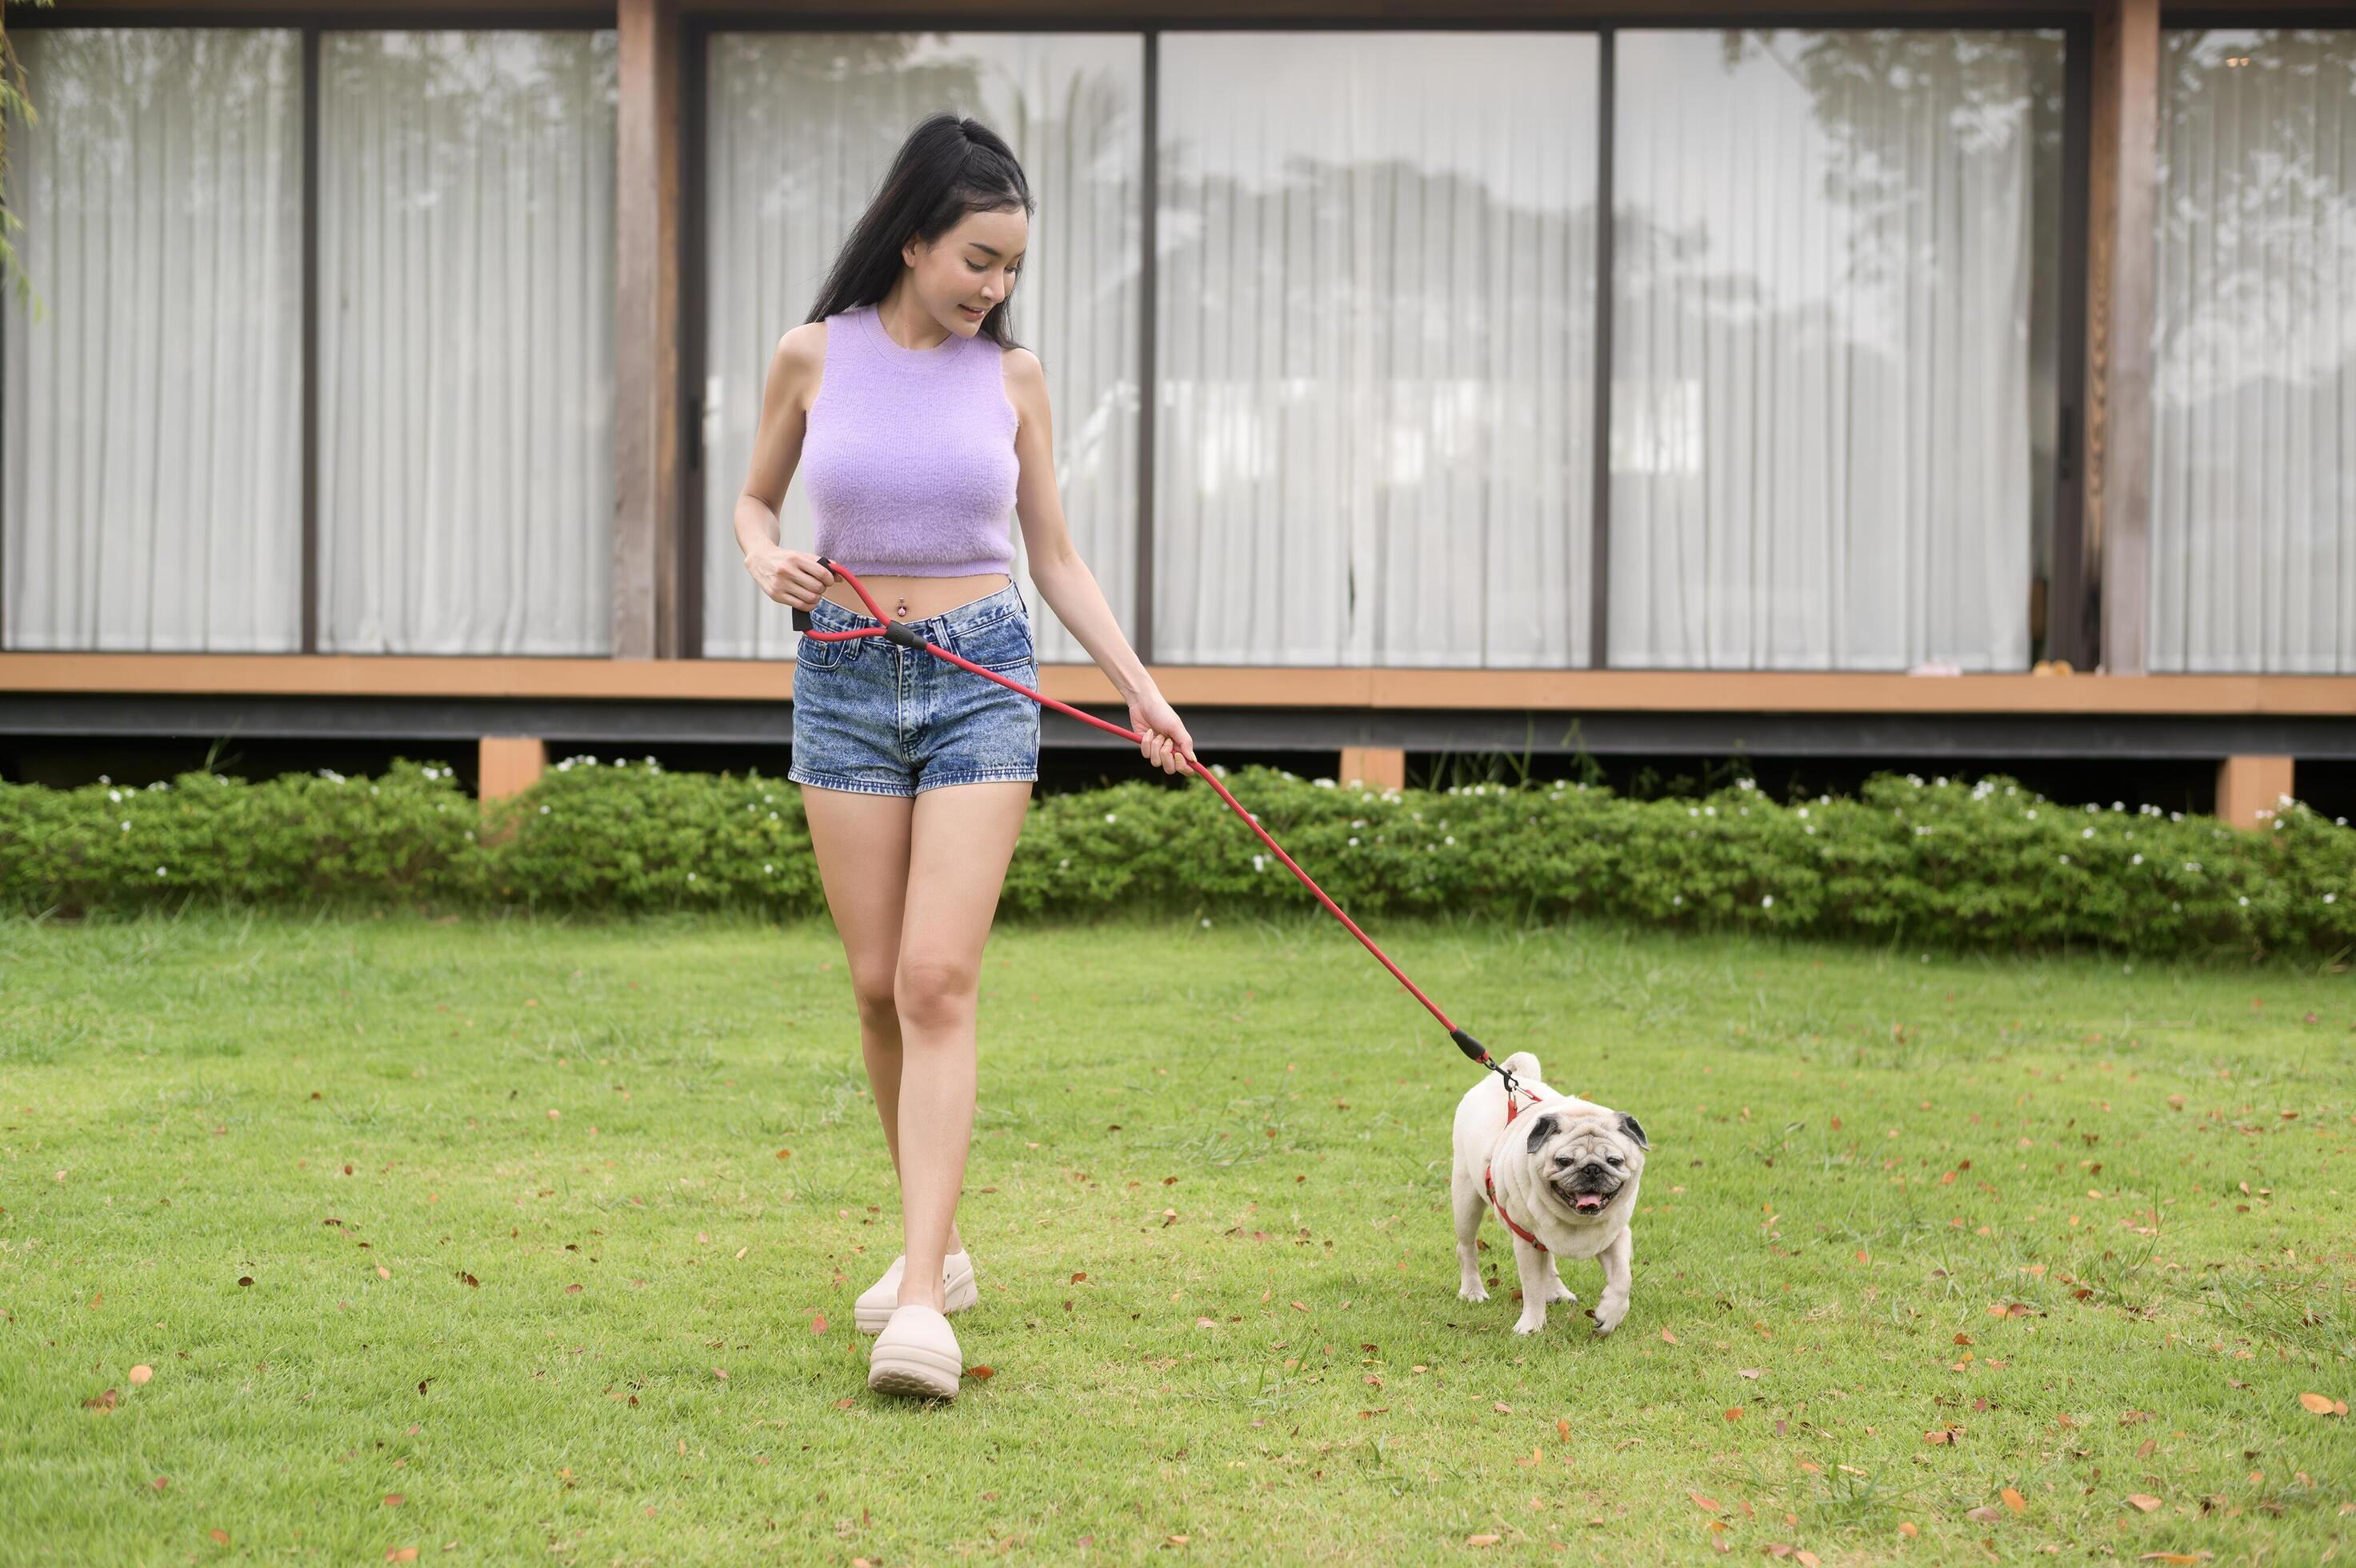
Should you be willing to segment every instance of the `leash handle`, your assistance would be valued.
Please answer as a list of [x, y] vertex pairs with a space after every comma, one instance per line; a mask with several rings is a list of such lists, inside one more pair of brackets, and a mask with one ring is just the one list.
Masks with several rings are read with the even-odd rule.
[[[1515, 1082], [1476, 1039], [1457, 1026], [1296, 863], [1200, 759], [1189, 754], [1183, 758], [1301, 882], [1434, 1017], [1467, 1057], [1502, 1076], [1511, 1095]], [[832, 560], [820, 555], [819, 564], [850, 583], [879, 624], [876, 628], [852, 628], [829, 631], [815, 629], [809, 611], [794, 608], [794, 628], [809, 636], [830, 641], [878, 634], [904, 646], [925, 650], [1094, 726], [1141, 745], [1144, 737], [1138, 732], [1092, 715], [970, 661], [886, 618], [857, 575]]]

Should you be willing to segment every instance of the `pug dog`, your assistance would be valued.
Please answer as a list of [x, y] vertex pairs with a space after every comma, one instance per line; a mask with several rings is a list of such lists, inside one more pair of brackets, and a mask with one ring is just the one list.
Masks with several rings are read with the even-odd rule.
[[1509, 1121], [1505, 1085], [1495, 1074], [1486, 1074], [1462, 1096], [1453, 1122], [1452, 1208], [1463, 1301], [1485, 1301], [1475, 1242], [1484, 1214], [1494, 1206], [1541, 1246], [1515, 1235], [1514, 1245], [1522, 1294], [1522, 1310], [1513, 1332], [1526, 1336], [1543, 1327], [1549, 1302], [1577, 1300], [1559, 1277], [1558, 1259], [1596, 1257], [1601, 1263], [1605, 1284], [1593, 1314], [1596, 1335], [1610, 1335], [1627, 1313], [1631, 1283], [1631, 1224], [1649, 1142], [1634, 1116], [1547, 1089], [1534, 1054], [1518, 1051], [1502, 1064], [1518, 1084]]

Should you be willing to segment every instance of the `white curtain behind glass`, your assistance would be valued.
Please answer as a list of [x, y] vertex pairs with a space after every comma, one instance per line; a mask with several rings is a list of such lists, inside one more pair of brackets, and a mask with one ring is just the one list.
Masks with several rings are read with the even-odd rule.
[[2153, 671], [2356, 672], [2356, 33], [2168, 32], [2163, 55], [2148, 664]]
[[613, 450], [616, 76], [614, 32], [327, 33], [321, 59], [319, 524], [320, 647], [330, 651], [452, 654], [598, 654], [610, 649], [608, 593], [615, 469]]
[[1890, 670], [1936, 660], [1983, 671], [2027, 665], [2031, 537], [2032, 118], [2061, 66], [2057, 37], [1946, 32], [1740, 33], [1625, 31], [1617, 35], [1610, 658], [1618, 666]]
[[13, 297], [5, 306], [5, 425], [1, 425], [0, 642], [12, 649], [240, 652], [297, 650], [301, 627], [301, 51], [294, 31], [19, 29], [13, 37], [41, 124], [10, 123], [11, 205], [25, 224], [15, 242], [48, 315], [37, 323]]
[[1594, 36], [1557, 33], [1180, 33], [1162, 38], [1153, 645], [1157, 661], [1558, 668], [1589, 662], [1598, 43]]
[[[1034, 200], [1027, 254], [1010, 306], [1014, 338], [1043, 361], [1051, 402], [1057, 480], [1070, 536], [1125, 627], [1131, 621], [1136, 529], [1142, 43], [1135, 35], [717, 33], [708, 39], [705, 388], [703, 413], [704, 651], [707, 657], [791, 657], [796, 640], [788, 610], [760, 593], [744, 569], [732, 513], [745, 479], [766, 372], [779, 337], [806, 319], [835, 256], [911, 127], [942, 110], [975, 117], [1004, 137], [1021, 163]], [[1015, 578], [1030, 604], [1042, 661], [1087, 659], [1036, 591], [1020, 525], [1012, 519]], [[814, 532], [802, 483], [790, 482], [778, 520], [782, 542], [809, 551]]]

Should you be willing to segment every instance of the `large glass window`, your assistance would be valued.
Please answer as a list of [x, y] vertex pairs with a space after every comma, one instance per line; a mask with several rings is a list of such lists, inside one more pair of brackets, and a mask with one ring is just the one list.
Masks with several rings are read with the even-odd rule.
[[1558, 33], [1165, 33], [1160, 41], [1153, 654], [1159, 661], [1556, 667], [1586, 664], [1589, 652], [1599, 42], [1593, 36]]
[[46, 314], [38, 320], [12, 298], [5, 309], [5, 423], [0, 424], [0, 645], [19, 650], [251, 652], [295, 650], [301, 644], [302, 59], [299, 35], [290, 30], [27, 29], [14, 33], [40, 123], [8, 126], [17, 247]]
[[2169, 31], [2163, 38], [2148, 664], [2160, 671], [2356, 673], [2356, 31]]
[[2053, 492], [2052, 305], [2056, 261], [2062, 44], [2059, 35], [1879, 30], [1815, 32], [1626, 31], [1615, 37], [1613, 332], [1608, 642], [1612, 664], [1717, 669], [2019, 670], [2029, 660], [2032, 560]]
[[612, 557], [616, 59], [614, 32], [331, 32], [321, 41], [319, 206], [319, 644], [323, 651], [457, 654], [599, 654], [610, 648], [609, 568]]
[[[732, 520], [749, 459], [766, 370], [779, 337], [808, 318], [833, 259], [913, 124], [939, 109], [974, 116], [1004, 136], [1023, 166], [1034, 202], [1027, 256], [1008, 311], [1014, 338], [1042, 360], [1053, 405], [1055, 468], [1070, 535], [1125, 625], [1136, 592], [1143, 41], [1132, 34], [914, 33], [712, 34], [707, 46], [703, 436], [704, 652], [711, 657], [789, 656], [795, 639], [787, 611], [761, 594], [744, 570]], [[1033, 605], [1042, 660], [1087, 657], [1036, 594], [1020, 527], [1012, 518], [1016, 578]], [[802, 484], [789, 484], [779, 519], [781, 539], [793, 548], [810, 549], [813, 529]]]

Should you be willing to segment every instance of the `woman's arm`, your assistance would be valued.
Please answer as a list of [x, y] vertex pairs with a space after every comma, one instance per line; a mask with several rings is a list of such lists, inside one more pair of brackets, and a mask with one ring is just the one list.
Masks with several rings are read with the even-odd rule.
[[765, 594], [774, 601], [809, 609], [833, 579], [808, 553], [783, 550], [777, 515], [800, 456], [806, 427], [803, 391], [818, 378], [824, 357], [824, 323], [804, 323], [787, 331], [776, 346], [765, 380], [762, 408], [755, 436], [748, 476], [733, 511], [734, 528], [748, 571]]
[[1095, 576], [1073, 546], [1062, 509], [1054, 467], [1052, 418], [1043, 366], [1032, 350], [1018, 349], [1003, 352], [1007, 393], [1020, 418], [1015, 445], [1020, 462], [1017, 503], [1029, 573], [1054, 612], [1112, 682], [1129, 706], [1130, 725], [1143, 736], [1139, 749], [1148, 761], [1172, 773], [1185, 772], [1194, 752], [1190, 736], [1129, 643]]

